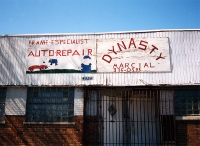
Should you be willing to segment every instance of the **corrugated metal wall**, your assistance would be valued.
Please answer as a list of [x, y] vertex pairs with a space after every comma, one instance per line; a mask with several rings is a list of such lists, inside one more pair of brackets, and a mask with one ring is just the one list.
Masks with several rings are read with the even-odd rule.
[[[200, 30], [171, 30], [173, 31], [167, 30], [169, 31], [158, 31], [136, 32], [113, 33], [83, 34], [73, 34], [51, 35], [32, 35], [10, 36], [0, 36], [0, 85], [48, 85], [59, 85], [80, 86], [89, 85], [112, 86], [133, 86], [156, 85], [164, 84], [179, 85], [195, 85], [200, 84]], [[26, 74], [26, 65], [27, 45], [27, 40], [34, 38], [49, 38], [54, 39], [58, 38], [66, 37], [70, 39], [77, 39], [86, 38], [90, 39], [111, 38], [146, 38], [165, 37], [169, 38], [170, 53], [171, 61], [171, 67], [172, 71], [167, 73], [67, 73], [39, 74]], [[86, 81], [81, 79], [84, 77], [93, 77], [93, 80]]]

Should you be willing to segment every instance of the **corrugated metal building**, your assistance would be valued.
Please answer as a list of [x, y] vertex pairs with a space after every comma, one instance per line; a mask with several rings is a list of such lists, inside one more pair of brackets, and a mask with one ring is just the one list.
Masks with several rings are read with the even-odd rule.
[[95, 33], [85, 34], [63, 34], [19, 35], [0, 36], [0, 95], [1, 99], [0, 114], [1, 121], [0, 134], [1, 132], [0, 143], [4, 145], [120, 145], [199, 145], [200, 106], [200, 30], [156, 30], [154, 31], [142, 31]]

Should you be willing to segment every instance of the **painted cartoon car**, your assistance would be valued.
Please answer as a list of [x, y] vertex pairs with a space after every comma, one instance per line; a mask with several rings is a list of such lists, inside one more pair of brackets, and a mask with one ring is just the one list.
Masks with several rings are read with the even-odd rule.
[[35, 69], [44, 70], [42, 69], [47, 69], [49, 67], [46, 65], [35, 65], [28, 67], [28, 70], [33, 71]]

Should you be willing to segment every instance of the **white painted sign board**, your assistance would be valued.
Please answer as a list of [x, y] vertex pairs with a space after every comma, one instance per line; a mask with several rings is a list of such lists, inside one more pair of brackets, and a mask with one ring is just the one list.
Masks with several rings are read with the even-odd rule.
[[79, 39], [72, 39], [65, 37], [56, 37], [58, 38], [50, 37], [40, 37], [38, 38], [32, 38], [28, 40], [27, 45], [28, 46], [27, 51], [27, 73], [83, 73], [96, 72], [96, 43], [94, 39], [85, 39], [87, 38]]
[[168, 38], [117, 38], [115, 39], [98, 39], [97, 42], [97, 72], [169, 72], [171, 71], [170, 62], [169, 45]]

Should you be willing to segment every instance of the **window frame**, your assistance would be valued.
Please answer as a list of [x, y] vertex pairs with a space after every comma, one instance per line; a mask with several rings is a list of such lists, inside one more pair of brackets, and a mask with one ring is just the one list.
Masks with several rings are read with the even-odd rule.
[[0, 123], [4, 123], [5, 119], [4, 121], [5, 109], [6, 98], [7, 92], [7, 88], [5, 87], [0, 87]]
[[75, 92], [73, 87], [28, 87], [27, 91], [26, 112], [26, 118], [25, 123], [38, 123], [36, 122], [45, 123], [73, 123], [74, 119], [74, 92]]
[[[174, 89], [174, 97], [175, 111], [176, 119], [179, 120], [199, 120], [200, 118], [200, 88], [198, 87], [194, 88], [182, 88]], [[197, 105], [196, 107], [194, 106]]]

